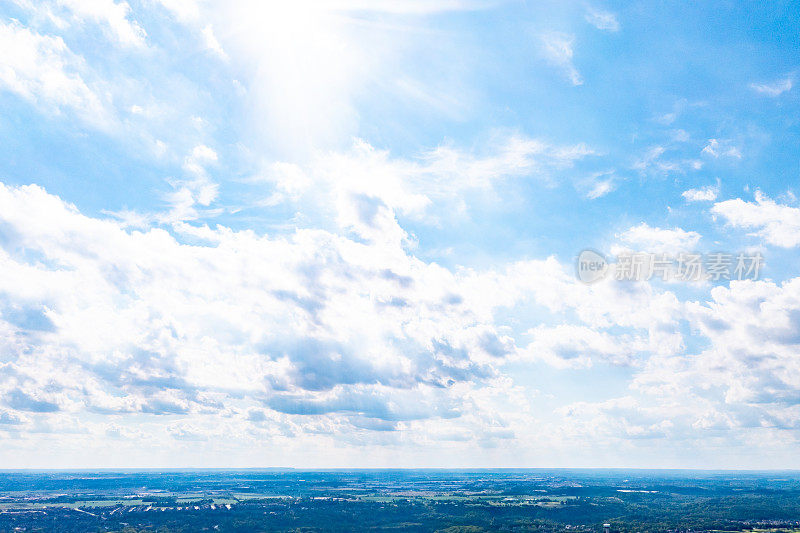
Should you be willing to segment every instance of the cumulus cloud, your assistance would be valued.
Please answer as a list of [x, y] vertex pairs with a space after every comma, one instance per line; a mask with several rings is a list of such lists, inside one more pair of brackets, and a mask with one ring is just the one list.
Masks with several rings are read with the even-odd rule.
[[211, 179], [208, 172], [208, 167], [216, 164], [218, 160], [217, 152], [205, 145], [201, 144], [194, 147], [184, 160], [182, 167], [187, 177], [185, 180], [172, 180], [171, 184], [175, 190], [166, 197], [172, 207], [170, 212], [162, 221], [171, 220], [175, 221], [193, 219], [199, 216], [195, 206], [207, 207], [215, 200], [218, 194], [218, 184]]
[[[219, 429], [206, 430], [205, 416], [225, 417], [238, 428], [269, 422], [275, 435], [333, 433], [346, 436], [354, 429], [383, 433], [425, 425], [426, 420], [448, 421], [451, 431], [480, 428], [487, 443], [516, 433], [512, 428], [493, 429], [489, 422], [523, 416], [496, 411], [497, 391], [506, 361], [533, 357], [560, 368], [597, 362], [632, 364], [640, 350], [675, 350], [683, 341], [668, 325], [676, 321], [676, 300], [645, 285], [633, 290], [612, 283], [586, 287], [554, 259], [516, 262], [503, 269], [479, 272], [468, 269], [452, 271], [409, 255], [401, 240], [364, 241], [320, 230], [305, 230], [274, 237], [220, 227], [177, 225], [173, 233], [157, 228], [127, 229], [123, 222], [89, 217], [36, 186], [0, 189], [0, 267], [5, 274], [0, 282], [3, 371], [0, 381], [0, 402], [19, 432], [31, 429], [23, 416], [52, 417], [52, 424], [66, 424], [64, 416], [131, 414], [153, 417], [182, 417], [192, 428], [170, 430], [171, 439], [212, 438]], [[586, 327], [561, 330], [533, 329], [533, 343], [521, 350], [517, 337], [498, 317], [501, 310], [534, 304], [556, 313], [573, 312]], [[613, 338], [604, 328], [631, 328], [630, 337]], [[563, 334], [580, 340], [566, 343]]]
[[22, 411], [27, 411], [43, 413], [44, 412], [54, 412], [59, 410], [58, 404], [43, 400], [39, 400], [27, 394], [20, 389], [16, 388], [6, 393], [5, 400], [6, 405], [11, 408]]
[[653, 253], [670, 253], [689, 252], [695, 250], [702, 236], [694, 231], [687, 231], [681, 228], [665, 229], [650, 226], [643, 222], [639, 225], [632, 227], [617, 236], [624, 243], [633, 247], [637, 250]]
[[719, 183], [715, 186], [705, 186], [698, 188], [688, 189], [682, 193], [682, 197], [688, 202], [707, 202], [716, 200], [719, 193]]
[[3, 312], [5, 366], [0, 395], [8, 408], [42, 413], [58, 411], [108, 413], [140, 412], [154, 415], [219, 413], [241, 398], [271, 407], [274, 413], [314, 414], [341, 413], [391, 420], [452, 415], [456, 407], [442, 410], [447, 398], [424, 408], [418, 404], [419, 397], [459, 383], [490, 379], [498, 372], [491, 362], [514, 350], [512, 340], [496, 332], [489, 307], [465, 294], [459, 276], [433, 264], [424, 264], [395, 246], [374, 247], [317, 230], [301, 231], [281, 239], [221, 228], [204, 230], [206, 245], [185, 245], [162, 229], [127, 232], [118, 222], [89, 218], [37, 187], [7, 188], [0, 189], [4, 280], [0, 289], [6, 309], [21, 306], [42, 311], [51, 325], [42, 331]]
[[[630, 388], [617, 398], [596, 402], [576, 402], [559, 409], [565, 420], [562, 430], [567, 436], [595, 439], [599, 442], [645, 439], [671, 443], [677, 439], [705, 449], [711, 443], [750, 443], [754, 437], [784, 441], [786, 430], [798, 430], [800, 391], [797, 379], [800, 369], [796, 355], [800, 340], [800, 278], [780, 282], [744, 280], [713, 288], [707, 302], [686, 302], [680, 314], [692, 327], [696, 338], [704, 340], [699, 350], [680, 350], [656, 353], [642, 360], [642, 368], [635, 374]], [[795, 441], [790, 437], [786, 442], [791, 447]]]
[[727, 224], [733, 227], [757, 230], [752, 235], [762, 238], [766, 243], [785, 248], [800, 246], [800, 208], [778, 203], [757, 190], [754, 202], [748, 202], [738, 198], [715, 203], [712, 209], [712, 213], [721, 216]]
[[563, 432], [574, 438], [588, 438], [604, 443], [611, 441], [616, 443], [642, 440], [649, 441], [674, 437], [677, 433], [673, 419], [681, 414], [681, 410], [671, 406], [667, 408], [654, 407], [644, 405], [634, 397], [626, 395], [618, 398], [597, 402], [577, 402], [561, 408], [557, 411], [567, 422]]
[[570, 325], [560, 325], [553, 327], [540, 326], [526, 332], [533, 339], [524, 351], [526, 357], [536, 360], [542, 360], [556, 367], [563, 368], [587, 368], [599, 361], [622, 366], [634, 365], [637, 353], [647, 353], [649, 346], [645, 339], [611, 334], [584, 326]]
[[[656, 439], [692, 437], [709, 428], [757, 423], [790, 424], [793, 367], [789, 355], [795, 344], [795, 284], [738, 283], [712, 293], [712, 301], [688, 304], [647, 284], [622, 284], [609, 280], [586, 287], [555, 259], [517, 262], [492, 271], [452, 270], [413, 257], [399, 240], [366, 241], [320, 230], [299, 230], [281, 237], [182, 223], [171, 232], [147, 226], [135, 231], [116, 221], [89, 217], [36, 186], [0, 188], [0, 323], [4, 366], [0, 383], [0, 429], [25, 434], [37, 431], [96, 435], [128, 442], [160, 434], [180, 444], [221, 439], [292, 439], [294, 449], [313, 439], [334, 439], [354, 445], [407, 442], [470, 442], [486, 447], [528, 436], [532, 416], [518, 386], [505, 375], [505, 365], [515, 362], [542, 363], [566, 372], [606, 364], [634, 368], [634, 387], [619, 399], [562, 406], [563, 417], [546, 427], [552, 438]], [[687, 320], [716, 346], [726, 341], [725, 357], [749, 362], [757, 350], [765, 373], [749, 375], [751, 367], [717, 361], [721, 348], [708, 348], [698, 360], [687, 353], [680, 327]], [[631, 242], [673, 246], [696, 242], [694, 233], [639, 225], [626, 232]], [[554, 325], [532, 323], [517, 335], [503, 317], [532, 305], [561, 320]], [[135, 427], [89, 421], [88, 414], [96, 418], [123, 414], [142, 418]], [[725, 395], [716, 397], [702, 387], [735, 371]], [[203, 163], [214, 162], [209, 148], [190, 154]], [[674, 406], [662, 408], [652, 398], [674, 397]], [[754, 325], [766, 323], [774, 326], [758, 333]]]
[[[800, 371], [796, 356], [798, 341], [798, 278], [780, 284], [764, 281], [734, 281], [727, 287], [714, 287], [709, 303], [688, 303], [686, 316], [695, 326], [700, 334], [709, 340], [708, 347], [699, 354], [685, 354], [653, 358], [633, 383], [636, 390], [685, 405], [687, 425], [695, 429], [765, 428], [780, 429], [797, 427], [797, 408], [800, 395], [796, 377]], [[692, 398], [692, 402], [681, 402], [679, 398]]]
[[60, 37], [39, 34], [15, 22], [5, 23], [0, 22], [0, 48], [6, 51], [0, 58], [0, 88], [13, 93], [48, 112], [54, 113], [71, 112], [90, 124], [100, 127], [106, 126], [110, 120], [111, 114], [103, 97], [90, 87], [82, 76], [83, 64], [82, 59], [71, 51]]

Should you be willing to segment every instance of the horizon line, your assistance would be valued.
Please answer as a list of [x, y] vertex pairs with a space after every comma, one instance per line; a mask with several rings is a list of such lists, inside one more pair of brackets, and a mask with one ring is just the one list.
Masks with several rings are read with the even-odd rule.
[[721, 468], [713, 469], [686, 467], [672, 467], [668, 468], [660, 467], [295, 467], [273, 466], [271, 467], [69, 467], [47, 468], [32, 467], [26, 468], [0, 468], [0, 474], [13, 473], [38, 472], [42, 473], [53, 472], [75, 473], [88, 472], [200, 472], [205, 471], [214, 472], [267, 471], [327, 472], [412, 471], [467, 472], [541, 471], [596, 471], [670, 472], [725, 473], [795, 473], [800, 474], [800, 468], [788, 468], [784, 469], [772, 468]]

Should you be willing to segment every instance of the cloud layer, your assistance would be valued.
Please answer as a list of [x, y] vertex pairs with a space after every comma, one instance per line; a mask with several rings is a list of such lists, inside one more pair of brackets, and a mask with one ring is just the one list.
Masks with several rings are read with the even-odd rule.
[[[339, 1], [259, 2], [14, 0], [0, 6], [0, 133], [0, 371], [0, 458], [15, 466], [793, 466], [798, 435], [798, 283], [795, 270], [800, 218], [791, 178], [796, 172], [792, 55], [759, 42], [729, 49], [732, 61], [718, 62], [704, 40], [669, 21], [694, 20], [698, 12], [688, 3], [675, 13], [564, 3]], [[768, 258], [760, 280], [687, 283], [577, 281], [574, 259], [585, 248], [665, 254], [758, 251]], [[716, 35], [714, 50], [724, 50], [729, 35]]]

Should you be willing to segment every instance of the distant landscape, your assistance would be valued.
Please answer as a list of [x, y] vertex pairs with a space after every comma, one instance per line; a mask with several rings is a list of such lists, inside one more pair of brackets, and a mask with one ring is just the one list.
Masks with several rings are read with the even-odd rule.
[[631, 470], [346, 470], [316, 471], [277, 469], [271, 470], [129, 471], [8, 471], [0, 473], [0, 532], [24, 531], [93, 532], [292, 531], [415, 531], [472, 532], [495, 531], [597, 532], [680, 531], [800, 531], [800, 472], [667, 471]]

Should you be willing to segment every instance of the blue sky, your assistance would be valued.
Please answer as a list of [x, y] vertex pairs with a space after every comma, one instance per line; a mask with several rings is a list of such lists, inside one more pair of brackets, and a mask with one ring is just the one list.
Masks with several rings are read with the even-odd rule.
[[[800, 417], [800, 280], [796, 279], [800, 233], [797, 65], [800, 25], [797, 3], [557, 2], [346, 0], [283, 2], [188, 0], [12, 0], [0, 8], [0, 456], [7, 467], [266, 466], [498, 466], [796, 468]], [[587, 247], [613, 258], [624, 253], [760, 253], [766, 261], [757, 280], [581, 283], [575, 276], [575, 258]]]

